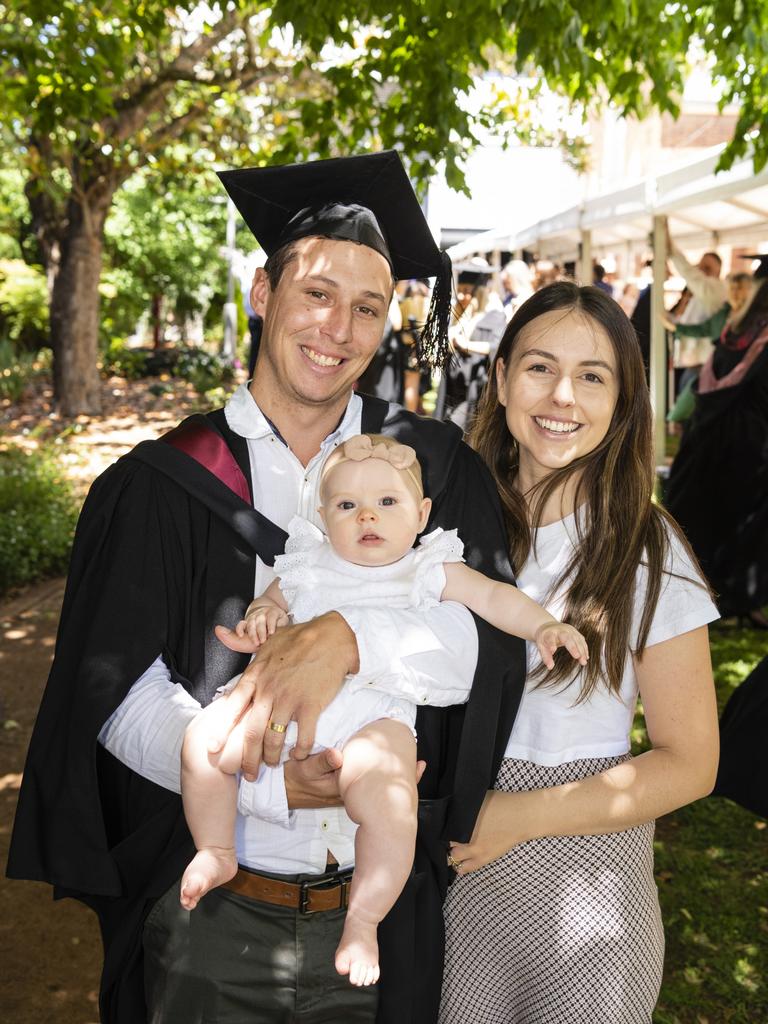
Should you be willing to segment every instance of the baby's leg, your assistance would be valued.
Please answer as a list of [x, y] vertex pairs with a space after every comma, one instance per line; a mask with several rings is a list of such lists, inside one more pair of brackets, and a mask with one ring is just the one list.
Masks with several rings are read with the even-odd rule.
[[347, 814], [359, 825], [355, 841], [355, 867], [351, 885], [349, 905], [342, 937], [334, 959], [339, 974], [348, 974], [350, 982], [357, 985], [375, 984], [379, 976], [377, 926], [391, 908], [402, 890], [412, 868], [416, 831], [416, 744], [411, 730], [401, 722], [384, 719], [367, 725], [346, 743], [343, 750], [343, 765], [340, 772], [340, 788]]
[[207, 748], [211, 719], [216, 712], [213, 703], [211, 716], [206, 710], [188, 727], [182, 747], [181, 764], [181, 783], [184, 811], [197, 851], [183, 875], [180, 894], [181, 905], [190, 911], [209, 890], [231, 879], [237, 870], [234, 842], [237, 795], [236, 773], [241, 762], [244, 722], [235, 727], [221, 752], [212, 755]]

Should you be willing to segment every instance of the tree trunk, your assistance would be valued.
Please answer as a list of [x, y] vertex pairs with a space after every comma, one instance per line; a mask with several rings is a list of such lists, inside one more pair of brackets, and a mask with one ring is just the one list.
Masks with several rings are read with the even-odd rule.
[[66, 228], [61, 237], [61, 254], [51, 296], [50, 319], [54, 374], [54, 393], [63, 416], [94, 415], [101, 413], [101, 391], [98, 367], [99, 307], [100, 303], [99, 286], [102, 261], [103, 229], [111, 198], [111, 191], [108, 197], [102, 192], [97, 205], [86, 205], [71, 197], [68, 204]]
[[153, 345], [155, 349], [159, 349], [164, 339], [163, 337], [161, 317], [162, 307], [162, 295], [156, 293], [152, 295], [151, 304], [151, 318], [153, 329]]

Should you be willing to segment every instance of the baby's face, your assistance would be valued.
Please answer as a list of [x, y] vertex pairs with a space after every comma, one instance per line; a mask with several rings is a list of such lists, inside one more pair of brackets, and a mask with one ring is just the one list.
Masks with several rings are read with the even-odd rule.
[[382, 459], [371, 458], [359, 462], [344, 461], [332, 468], [323, 481], [321, 513], [330, 543], [339, 556], [356, 564], [370, 566], [391, 564], [403, 557], [413, 545], [417, 535], [426, 525], [431, 503], [429, 499], [419, 498], [414, 487], [403, 473]]

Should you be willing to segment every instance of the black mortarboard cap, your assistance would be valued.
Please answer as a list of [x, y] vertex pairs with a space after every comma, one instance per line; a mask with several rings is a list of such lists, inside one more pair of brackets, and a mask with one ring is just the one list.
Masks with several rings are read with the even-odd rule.
[[457, 283], [479, 286], [486, 285], [491, 277], [492, 272], [492, 268], [488, 262], [482, 257], [474, 257], [469, 260], [464, 261], [454, 264], [453, 269], [457, 275]]
[[449, 353], [447, 336], [451, 301], [451, 267], [449, 257], [438, 249], [397, 151], [387, 151], [375, 154], [220, 172], [219, 177], [245, 222], [269, 257], [284, 245], [303, 237], [318, 236], [357, 242], [374, 249], [387, 260], [396, 279], [436, 277], [430, 309], [418, 345], [419, 356], [434, 365], [443, 365]]
[[739, 257], [743, 259], [756, 260], [760, 260], [760, 265], [753, 273], [753, 280], [762, 280], [768, 278], [768, 254], [744, 254]]

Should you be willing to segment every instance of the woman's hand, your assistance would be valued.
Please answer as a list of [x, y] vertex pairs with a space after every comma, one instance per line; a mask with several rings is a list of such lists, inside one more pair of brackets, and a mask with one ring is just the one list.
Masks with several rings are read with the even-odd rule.
[[465, 844], [450, 842], [449, 864], [459, 874], [468, 874], [499, 858], [513, 847], [533, 837], [526, 833], [523, 826], [526, 819], [525, 806], [534, 793], [525, 792], [521, 793], [496, 791], [488, 791], [486, 795], [475, 825], [471, 841]]

